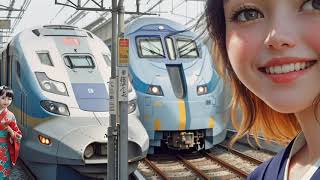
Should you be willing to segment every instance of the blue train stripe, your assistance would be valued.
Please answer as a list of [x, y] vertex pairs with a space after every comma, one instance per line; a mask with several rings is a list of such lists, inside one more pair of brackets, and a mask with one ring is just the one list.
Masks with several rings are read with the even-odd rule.
[[215, 89], [219, 81], [219, 77], [218, 75], [214, 70], [213, 68], [213, 73], [210, 80], [207, 85], [208, 89], [208, 94], [213, 92]]
[[133, 71], [131, 67], [129, 65], [129, 69], [132, 80], [132, 84], [136, 91], [143, 93], [146, 93], [148, 89], [149, 85], [140, 80]]

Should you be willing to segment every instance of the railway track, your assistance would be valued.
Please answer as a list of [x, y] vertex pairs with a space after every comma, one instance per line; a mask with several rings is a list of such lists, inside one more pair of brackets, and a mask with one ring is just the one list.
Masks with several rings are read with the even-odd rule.
[[147, 179], [165, 179], [163, 180], [171, 179], [180, 180], [199, 179], [216, 179], [220, 180], [229, 179], [245, 179], [257, 166], [263, 162], [263, 160], [254, 157], [240, 151], [236, 149], [230, 149], [221, 143], [210, 150], [195, 153], [167, 154], [160, 154], [149, 156], [140, 163], [138, 167], [139, 172]]

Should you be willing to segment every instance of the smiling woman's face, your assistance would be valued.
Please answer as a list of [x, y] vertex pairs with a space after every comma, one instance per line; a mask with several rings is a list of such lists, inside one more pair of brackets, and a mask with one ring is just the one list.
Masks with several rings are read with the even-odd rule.
[[313, 101], [320, 93], [320, 64], [319, 60], [320, 50], [320, 0], [312, 0], [308, 1], [302, 0], [225, 0], [224, 7], [226, 26], [226, 42], [227, 52], [232, 66], [236, 74], [244, 85], [267, 104], [277, 111], [284, 113], [294, 113], [299, 112], [311, 106]]

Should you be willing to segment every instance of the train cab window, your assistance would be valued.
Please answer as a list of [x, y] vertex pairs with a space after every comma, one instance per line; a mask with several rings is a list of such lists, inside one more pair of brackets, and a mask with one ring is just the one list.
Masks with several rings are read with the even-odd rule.
[[190, 39], [177, 39], [177, 43], [178, 51], [180, 58], [195, 58], [199, 57], [199, 53], [195, 41], [194, 41]]
[[164, 52], [162, 45], [161, 39], [159, 38], [152, 37], [147, 38], [146, 37], [142, 38], [139, 38], [138, 41], [138, 51], [139, 57], [144, 58], [163, 58], [165, 57]]
[[46, 65], [53, 66], [50, 56], [48, 52], [40, 52], [38, 53], [37, 53], [39, 58], [40, 58], [41, 63]]
[[80, 55], [82, 56], [66, 56], [64, 57], [66, 65], [70, 68], [72, 69], [79, 68], [87, 68], [94, 69], [95, 67], [95, 65], [93, 60], [90, 56], [84, 55]]
[[166, 39], [165, 37], [166, 44], [168, 51], [169, 58], [170, 60], [174, 60], [176, 59], [176, 55], [174, 45], [173, 39], [169, 37], [167, 37]]

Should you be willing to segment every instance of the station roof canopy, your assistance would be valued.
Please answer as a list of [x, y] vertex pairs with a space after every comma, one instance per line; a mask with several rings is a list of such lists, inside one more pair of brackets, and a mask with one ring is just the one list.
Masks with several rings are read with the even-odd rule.
[[0, 3], [0, 47], [10, 39], [11, 35], [12, 34], [22, 18], [25, 12], [31, 1], [32, 0], [1, 0]]

